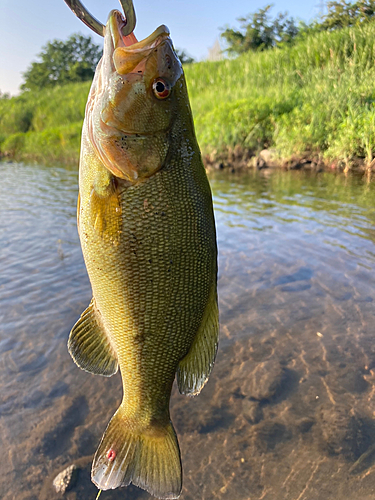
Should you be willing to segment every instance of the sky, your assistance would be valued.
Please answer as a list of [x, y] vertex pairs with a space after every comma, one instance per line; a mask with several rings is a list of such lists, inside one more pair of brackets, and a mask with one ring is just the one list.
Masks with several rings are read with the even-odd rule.
[[[320, 0], [238, 0], [133, 0], [137, 17], [136, 35], [139, 40], [149, 35], [161, 24], [166, 24], [170, 30], [174, 46], [186, 51], [198, 61], [207, 57], [209, 48], [213, 46], [220, 33], [220, 28], [227, 26], [239, 28], [237, 18], [256, 11], [269, 3], [274, 3], [272, 14], [287, 11], [293, 17], [307, 21], [317, 16], [324, 3]], [[55, 39], [65, 40], [73, 33], [91, 34], [96, 44], [102, 44], [102, 38], [92, 32], [72, 13], [63, 0], [0, 0], [0, 91], [16, 95], [19, 91], [19, 86], [22, 82], [22, 75], [33, 61], [37, 60], [37, 55], [48, 41]], [[82, 0], [89, 11], [104, 24], [110, 11], [115, 8], [120, 8], [120, 3], [116, 0]]]

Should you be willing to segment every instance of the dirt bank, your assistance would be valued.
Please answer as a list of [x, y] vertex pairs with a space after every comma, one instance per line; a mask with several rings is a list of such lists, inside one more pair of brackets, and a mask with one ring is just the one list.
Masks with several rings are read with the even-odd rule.
[[344, 172], [353, 171], [365, 173], [371, 173], [375, 167], [375, 159], [370, 162], [364, 158], [352, 158], [351, 160], [335, 159], [325, 159], [320, 155], [307, 152], [287, 158], [280, 157], [274, 149], [264, 149], [259, 152], [247, 149], [238, 145], [234, 148], [229, 148], [222, 152], [213, 151], [212, 153], [203, 155], [203, 160], [205, 167], [208, 172], [219, 170], [228, 170], [234, 172], [239, 172], [251, 169], [255, 169], [259, 170], [280, 168], [286, 170], [306, 170], [318, 172], [327, 171], [340, 171]]

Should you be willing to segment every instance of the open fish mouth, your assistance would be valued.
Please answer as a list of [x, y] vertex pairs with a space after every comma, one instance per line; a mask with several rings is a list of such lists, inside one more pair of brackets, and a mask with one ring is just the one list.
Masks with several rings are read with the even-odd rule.
[[162, 25], [156, 29], [153, 33], [141, 41], [137, 40], [133, 32], [128, 35], [123, 36], [123, 31], [126, 25], [126, 20], [120, 11], [116, 10], [112, 10], [109, 16], [109, 24], [114, 48], [121, 47], [129, 47], [129, 50], [134, 51], [141, 51], [154, 48], [164, 40], [169, 37], [170, 33], [169, 29], [164, 25]]
[[174, 51], [168, 28], [163, 24], [144, 40], [138, 41], [133, 32], [123, 34], [127, 25], [125, 16], [118, 10], [114, 10], [110, 13], [105, 29], [103, 57], [98, 65], [86, 107], [85, 120], [90, 141], [104, 166], [117, 177], [133, 182], [147, 178], [155, 173], [163, 166], [170, 147], [169, 131], [176, 118], [175, 108], [176, 104], [174, 85], [183, 74], [181, 65]]
[[126, 25], [126, 21], [121, 12], [117, 10], [114, 10], [110, 13], [106, 29], [109, 29], [113, 48], [113, 60], [117, 73], [123, 75], [135, 70], [136, 66], [153, 50], [169, 38], [170, 33], [168, 28], [164, 25], [159, 26], [154, 32], [143, 40], [138, 41], [134, 34], [123, 35], [123, 31]]
[[79, 0], [64, 0], [69, 7], [80, 20], [96, 33], [106, 38], [106, 33], [109, 28], [110, 32], [113, 52], [117, 49], [122, 49], [121, 56], [114, 60], [117, 71], [121, 74], [125, 74], [129, 69], [126, 64], [124, 68], [122, 64], [127, 55], [131, 59], [136, 59], [135, 54], [149, 50], [150, 51], [169, 37], [170, 33], [166, 26], [162, 25], [158, 28], [149, 36], [142, 41], [138, 41], [133, 32], [136, 24], [136, 18], [134, 9], [133, 0], [119, 0], [124, 10], [124, 16], [120, 11], [116, 10], [111, 11], [108, 20], [106, 27], [93, 16]]
[[[105, 26], [93, 16], [81, 2], [80, 0], [64, 0], [65, 2], [75, 15], [87, 26], [92, 30], [99, 35], [104, 37], [105, 33]], [[131, 34], [134, 30], [136, 23], [136, 17], [133, 2], [132, 0], [119, 0], [123, 8], [126, 19], [126, 23], [123, 27], [122, 33], [125, 35]]]

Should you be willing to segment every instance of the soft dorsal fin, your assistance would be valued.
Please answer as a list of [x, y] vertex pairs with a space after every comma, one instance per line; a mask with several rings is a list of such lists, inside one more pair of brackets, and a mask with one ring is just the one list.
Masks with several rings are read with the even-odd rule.
[[214, 364], [218, 345], [219, 329], [219, 320], [216, 287], [216, 282], [211, 291], [210, 297], [205, 310], [201, 325], [195, 337], [191, 347], [187, 355], [180, 361], [177, 372], [177, 381], [180, 393], [192, 396], [198, 395], [207, 381]]
[[68, 342], [68, 349], [75, 363], [84, 370], [94, 374], [98, 374], [109, 377], [117, 372], [118, 368], [118, 363], [116, 354], [110, 342], [101, 319], [101, 315], [95, 306], [94, 299], [92, 299], [88, 307], [82, 314], [80, 318], [71, 330]]

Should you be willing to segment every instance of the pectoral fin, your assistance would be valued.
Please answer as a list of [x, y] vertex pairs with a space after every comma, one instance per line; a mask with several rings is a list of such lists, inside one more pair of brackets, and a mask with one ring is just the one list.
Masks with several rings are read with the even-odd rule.
[[94, 299], [92, 299], [89, 306], [82, 314], [80, 318], [71, 330], [68, 342], [68, 349], [75, 363], [84, 370], [94, 374], [99, 374], [105, 376], [110, 376], [116, 373], [118, 369], [118, 363], [116, 354], [111, 344], [102, 322], [100, 314], [95, 306]]
[[219, 328], [218, 307], [217, 303], [216, 284], [212, 288], [210, 296], [203, 318], [201, 325], [195, 337], [191, 347], [187, 355], [180, 361], [177, 372], [177, 381], [180, 393], [192, 396], [198, 395], [206, 382], [213, 367], [216, 355], [218, 344]]
[[121, 226], [122, 222], [121, 215], [121, 208], [114, 178], [110, 173], [105, 172], [98, 175], [96, 179], [90, 195], [89, 206], [91, 222], [97, 234], [103, 239], [110, 242], [114, 245], [118, 245], [121, 232]]

